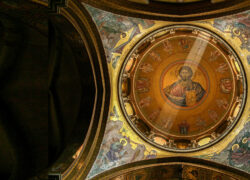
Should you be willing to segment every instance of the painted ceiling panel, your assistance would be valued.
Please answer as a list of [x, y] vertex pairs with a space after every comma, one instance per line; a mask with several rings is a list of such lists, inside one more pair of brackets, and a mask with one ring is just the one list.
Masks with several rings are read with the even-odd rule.
[[[121, 67], [132, 47], [143, 37], [149, 33], [159, 28], [175, 24], [170, 22], [162, 21], [156, 21], [123, 16], [104, 11], [87, 5], [84, 5], [89, 11], [99, 30], [105, 50], [107, 59], [112, 88], [111, 105], [105, 133], [99, 153], [91, 170], [88, 176], [90, 178], [110, 169], [129, 163], [142, 160], [182, 155], [184, 156], [195, 157], [214, 161], [240, 169], [250, 173], [250, 128], [249, 101], [247, 102], [243, 113], [239, 121], [231, 132], [219, 142], [212, 146], [202, 150], [189, 153], [177, 153], [162, 150], [150, 144], [141, 138], [131, 127], [124, 116], [119, 103], [117, 83]], [[250, 66], [250, 24], [249, 20], [250, 16], [250, 10], [239, 14], [214, 19], [199, 21], [185, 23], [185, 24], [194, 25], [205, 28], [219, 35], [229, 43], [239, 56], [247, 77], [247, 81], [249, 81], [250, 73], [249, 64]]]

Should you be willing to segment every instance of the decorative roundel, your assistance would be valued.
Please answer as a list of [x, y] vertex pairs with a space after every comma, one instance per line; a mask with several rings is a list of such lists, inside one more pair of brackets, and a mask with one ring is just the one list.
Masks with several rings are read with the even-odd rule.
[[135, 131], [147, 141], [156, 146], [163, 149], [178, 152], [188, 152], [204, 148], [215, 143], [225, 136], [233, 127], [239, 118], [245, 103], [246, 89], [246, 85], [244, 73], [242, 66], [237, 56], [229, 45], [221, 38], [209, 31], [199, 27], [187, 25], [176, 25], [160, 29], [150, 34], [141, 40], [131, 51], [127, 57], [121, 69], [119, 80], [119, 93], [120, 103], [126, 118]]

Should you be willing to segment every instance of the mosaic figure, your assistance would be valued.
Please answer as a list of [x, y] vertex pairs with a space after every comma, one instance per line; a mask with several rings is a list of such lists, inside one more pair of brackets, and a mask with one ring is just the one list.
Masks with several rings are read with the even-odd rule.
[[225, 109], [226, 110], [227, 109], [229, 104], [228, 105], [228, 101], [224, 98], [225, 99], [217, 99], [216, 102], [218, 107], [221, 108]]
[[223, 73], [227, 71], [228, 69], [228, 65], [226, 63], [223, 63], [219, 64], [219, 66], [216, 70], [216, 72]]
[[147, 92], [149, 91], [148, 86], [149, 88], [150, 83], [148, 79], [146, 78], [139, 78], [136, 82], [136, 90], [142, 93]]
[[190, 45], [190, 43], [188, 39], [180, 39], [179, 44], [182, 48], [184, 51], [189, 49], [190, 47], [189, 43]]
[[185, 107], [194, 105], [202, 99], [206, 92], [200, 84], [200, 83], [192, 81], [191, 79], [193, 75], [193, 73], [192, 69], [188, 66], [182, 66], [179, 71], [179, 75], [181, 79], [171, 85], [164, 88], [164, 92], [168, 99], [173, 103], [179, 106]]
[[173, 123], [173, 118], [170, 117], [166, 118], [164, 121], [163, 119], [164, 125], [163, 126], [165, 130], [168, 130], [172, 127]]
[[172, 45], [169, 41], [168, 39], [167, 42], [166, 40], [163, 44], [164, 48], [164, 51], [168, 53], [168, 54], [172, 54], [173, 53], [173, 49]]
[[250, 45], [249, 47], [250, 42], [250, 38], [249, 37], [250, 33], [249, 29], [250, 25], [249, 20], [249, 15], [250, 17], [249, 11], [246, 11], [246, 12], [234, 15], [215, 19], [214, 22], [213, 26], [218, 29], [222, 32], [231, 34], [232, 39], [233, 38], [237, 37], [241, 42], [241, 46], [240, 47], [242, 50], [245, 49], [249, 51], [250, 51]]
[[110, 145], [110, 149], [109, 150], [106, 154], [106, 156], [110, 162], [113, 162], [119, 160], [117, 159], [121, 159], [119, 158], [124, 155], [126, 152], [123, 148], [124, 144], [126, 143], [125, 140], [118, 141], [120, 140], [118, 139]]
[[189, 134], [188, 133], [189, 127], [189, 125], [186, 120], [184, 120], [178, 125], [179, 127], [180, 134], [185, 135]]
[[[145, 20], [141, 19], [122, 16], [105, 11], [95, 8], [91, 6], [85, 5], [85, 6], [92, 16], [100, 32], [107, 58], [108, 63], [110, 63], [112, 58], [113, 58], [113, 53], [120, 54], [121, 54], [123, 50], [132, 39], [137, 35], [141, 33], [140, 26], [144, 29], [147, 29], [151, 27], [155, 24], [155, 22], [151, 20]], [[113, 62], [113, 67], [115, 68], [118, 60], [116, 57]]]
[[160, 113], [160, 109], [158, 109], [154, 111], [148, 116], [149, 120], [155, 120], [158, 116]]
[[149, 97], [144, 98], [140, 100], [139, 105], [141, 108], [148, 107], [151, 103], [151, 97], [147, 96]]
[[217, 59], [220, 55], [220, 53], [217, 49], [216, 51], [212, 51], [210, 54], [210, 56], [209, 61], [212, 62], [216, 60], [217, 60]]
[[139, 69], [144, 73], [148, 73], [153, 71], [154, 70], [151, 64], [147, 63], [144, 63], [140, 65]]
[[247, 168], [249, 169], [250, 161], [250, 133], [248, 132], [238, 141], [236, 141], [236, 145], [235, 143], [230, 150], [229, 154], [230, 160], [229, 159], [229, 164], [235, 166], [235, 167], [239, 167], [244, 169]]
[[[103, 142], [100, 149], [99, 153], [93, 166], [88, 176], [88, 178], [90, 178], [102, 172], [112, 168], [123, 164], [141, 160], [145, 159], [145, 155], [144, 154], [146, 150], [145, 146], [143, 144], [139, 144], [130, 140], [130, 138], [126, 136], [123, 136], [120, 131], [124, 132], [126, 130], [122, 129], [123, 122], [122, 124], [122, 122], [118, 120], [114, 121], [113, 120], [109, 120], [107, 124]], [[132, 148], [131, 143], [136, 144], [136, 148]]]
[[206, 122], [203, 118], [199, 117], [197, 117], [196, 121], [196, 125], [200, 128], [201, 131], [205, 126], [206, 128]]
[[223, 93], [230, 93], [232, 91], [233, 87], [232, 80], [228, 78], [224, 78], [226, 79], [221, 79], [220, 83], [220, 87]]
[[208, 112], [209, 117], [214, 121], [217, 121], [218, 119], [218, 115], [216, 111], [212, 110], [209, 109]]
[[151, 54], [150, 55], [154, 61], [156, 61], [160, 62], [161, 60], [161, 59], [160, 55], [153, 51], [149, 53]]

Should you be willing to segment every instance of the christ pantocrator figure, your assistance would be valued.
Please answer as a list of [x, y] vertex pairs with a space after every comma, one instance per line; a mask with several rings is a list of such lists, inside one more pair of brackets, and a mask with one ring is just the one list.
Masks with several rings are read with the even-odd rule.
[[192, 69], [188, 66], [183, 66], [179, 69], [179, 73], [180, 79], [164, 89], [164, 92], [168, 99], [173, 103], [179, 106], [185, 107], [189, 107], [194, 105], [200, 101], [205, 94], [206, 93], [204, 89], [200, 84], [200, 83], [192, 81], [191, 79], [193, 75], [193, 73]]

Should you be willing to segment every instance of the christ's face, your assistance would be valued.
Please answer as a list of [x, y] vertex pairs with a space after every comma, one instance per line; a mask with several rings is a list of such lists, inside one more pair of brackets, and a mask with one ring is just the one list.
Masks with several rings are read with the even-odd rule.
[[181, 69], [180, 76], [183, 81], [185, 81], [190, 80], [192, 75], [191, 72], [185, 69], [183, 69], [182, 71]]

